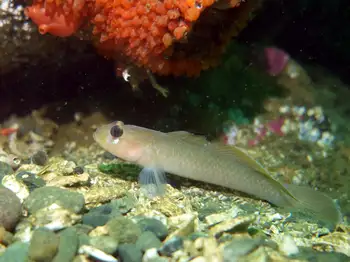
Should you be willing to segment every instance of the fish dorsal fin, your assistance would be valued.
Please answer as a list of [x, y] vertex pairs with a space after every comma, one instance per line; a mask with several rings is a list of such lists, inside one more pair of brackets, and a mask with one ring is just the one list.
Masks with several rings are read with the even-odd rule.
[[273, 178], [270, 174], [270, 172], [266, 169], [257, 161], [248, 154], [244, 149], [234, 146], [228, 146], [223, 144], [219, 142], [215, 142], [210, 144], [211, 147], [218, 152], [220, 152], [223, 154], [229, 155], [238, 159], [242, 162], [262, 175], [266, 177], [273, 183], [280, 188], [281, 191], [283, 191], [290, 196], [295, 199], [296, 199], [296, 197], [278, 181]]
[[250, 167], [254, 169], [258, 172], [262, 173], [270, 177], [269, 171], [268, 171], [257, 161], [253, 158], [243, 149], [239, 147], [233, 146], [228, 146], [223, 144], [219, 142], [215, 142], [211, 143], [211, 145], [214, 149], [224, 154], [231, 155], [238, 159]]
[[190, 143], [203, 146], [203, 145], [207, 145], [209, 143], [207, 139], [203, 136], [195, 135], [186, 131], [175, 131], [167, 133], [169, 135]]

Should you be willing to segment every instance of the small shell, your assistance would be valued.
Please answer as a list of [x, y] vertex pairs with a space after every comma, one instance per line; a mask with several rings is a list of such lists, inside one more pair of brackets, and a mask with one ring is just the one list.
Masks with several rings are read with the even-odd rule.
[[112, 256], [94, 247], [86, 245], [82, 245], [79, 249], [78, 253], [81, 254], [85, 254], [95, 258], [102, 261], [111, 262], [118, 262], [118, 260]]

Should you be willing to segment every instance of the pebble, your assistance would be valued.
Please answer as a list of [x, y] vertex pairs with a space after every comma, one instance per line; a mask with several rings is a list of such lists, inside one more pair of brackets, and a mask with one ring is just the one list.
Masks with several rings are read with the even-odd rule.
[[170, 257], [174, 252], [183, 248], [184, 244], [184, 242], [182, 238], [176, 236], [172, 238], [165, 242], [163, 246], [159, 249], [159, 252], [163, 255], [168, 256]]
[[118, 210], [121, 214], [125, 214], [129, 212], [135, 205], [137, 203], [137, 199], [132, 195], [130, 193], [126, 193], [126, 194], [124, 197], [117, 199], [111, 201], [110, 204], [113, 209]]
[[146, 250], [143, 256], [142, 261], [143, 262], [168, 262], [169, 260], [168, 258], [164, 257], [160, 257], [156, 248], [152, 248], [147, 250]]
[[279, 250], [285, 254], [287, 256], [295, 255], [295, 254], [299, 253], [299, 250], [293, 238], [289, 235], [284, 235], [282, 241], [279, 245]]
[[20, 262], [27, 261], [28, 259], [28, 253], [29, 243], [21, 242], [15, 242], [6, 248], [6, 250], [1, 254], [0, 258], [0, 262]]
[[111, 205], [111, 203], [109, 203], [91, 209], [89, 212], [83, 215], [82, 222], [83, 224], [90, 225], [94, 227], [102, 226], [106, 224], [110, 219], [114, 217], [121, 216], [121, 214], [118, 209], [114, 209], [114, 206]]
[[245, 255], [249, 253], [256, 248], [261, 244], [261, 239], [241, 238], [239, 239], [235, 239], [233, 240], [224, 247], [223, 251], [223, 255], [224, 261], [234, 261], [238, 260], [238, 258]]
[[85, 202], [83, 195], [77, 192], [73, 192], [66, 189], [62, 189], [57, 187], [51, 187], [50, 186], [39, 188], [34, 190], [25, 201], [24, 204], [26, 208], [30, 213], [34, 213], [39, 210], [43, 208], [47, 207], [55, 203], [56, 204], [64, 208], [72, 211], [76, 213], [80, 213], [84, 207]]
[[117, 251], [118, 245], [118, 243], [113, 237], [109, 236], [92, 236], [94, 237], [89, 237], [88, 240], [89, 245], [90, 245], [104, 252], [109, 254], [113, 254]]
[[136, 242], [136, 246], [144, 252], [149, 249], [152, 248], [158, 248], [160, 247], [162, 243], [161, 242], [154, 233], [149, 231], [144, 231], [137, 240]]
[[57, 251], [60, 243], [59, 236], [57, 235], [53, 232], [49, 230], [42, 228], [41, 228], [34, 230], [31, 240], [29, 248], [28, 253], [29, 258], [35, 261], [51, 261], [56, 254]]
[[167, 228], [160, 220], [152, 218], [143, 218], [137, 222], [142, 231], [150, 231], [154, 233], [160, 240], [164, 240], [168, 235], [168, 230]]
[[226, 220], [218, 224], [211, 227], [209, 231], [212, 236], [217, 237], [221, 236], [224, 232], [243, 232], [247, 231], [248, 226], [256, 220], [256, 219], [255, 215], [250, 215], [248, 216], [242, 216], [231, 219]]
[[127, 218], [123, 217], [118, 217], [110, 220], [106, 225], [107, 226], [109, 235], [111, 236], [121, 244], [128, 243], [135, 243], [140, 235], [141, 235], [141, 230], [138, 225], [133, 222], [133, 221]]
[[48, 156], [46, 152], [42, 150], [37, 151], [31, 158], [31, 160], [34, 164], [38, 165], [43, 166], [46, 164], [48, 160]]
[[118, 251], [119, 256], [121, 261], [126, 262], [141, 262], [142, 260], [142, 251], [134, 244], [123, 244], [119, 246]]
[[21, 171], [17, 174], [16, 175], [16, 179], [23, 182], [27, 187], [30, 190], [28, 191], [32, 191], [37, 188], [45, 186], [46, 184], [45, 180], [33, 173], [26, 171]]
[[0, 187], [0, 226], [3, 226], [6, 230], [10, 231], [14, 228], [18, 221], [21, 215], [21, 210], [22, 208], [20, 200], [12, 191], [4, 187]]
[[2, 179], [5, 176], [13, 173], [13, 170], [11, 166], [7, 163], [0, 161], [0, 183]]
[[76, 230], [73, 228], [69, 228], [62, 230], [59, 234], [59, 242], [58, 251], [54, 258], [51, 262], [64, 262], [71, 261], [74, 259], [75, 255], [77, 252], [79, 244], [79, 239]]

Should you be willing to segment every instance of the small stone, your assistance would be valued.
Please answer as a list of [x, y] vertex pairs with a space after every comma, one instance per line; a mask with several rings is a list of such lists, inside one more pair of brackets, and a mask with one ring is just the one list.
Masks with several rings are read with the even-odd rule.
[[111, 205], [113, 209], [115, 209], [119, 210], [120, 213], [125, 214], [129, 212], [135, 205], [137, 201], [137, 200], [134, 196], [129, 193], [126, 193], [126, 194], [124, 197], [117, 199], [111, 201], [110, 205]]
[[239, 238], [241, 239], [234, 239], [223, 248], [223, 255], [224, 261], [237, 261], [239, 257], [243, 256], [249, 253], [259, 246], [261, 243], [261, 239]]
[[72, 228], [68, 228], [64, 230], [62, 230], [59, 234], [59, 242], [58, 251], [54, 258], [51, 262], [63, 262], [72, 261], [74, 258], [77, 252], [79, 244], [79, 239], [76, 230]]
[[166, 226], [160, 221], [158, 219], [152, 218], [144, 218], [140, 220], [137, 223], [140, 227], [142, 231], [150, 231], [154, 233], [160, 240], [164, 240], [168, 235], [168, 230]]
[[47, 207], [53, 204], [56, 204], [66, 209], [68, 209], [76, 213], [81, 212], [84, 207], [84, 196], [78, 192], [74, 192], [56, 187], [47, 187], [49, 186], [35, 189], [25, 201], [24, 204], [26, 208], [30, 213], [34, 213], [39, 210], [43, 208]]
[[21, 211], [22, 207], [20, 200], [16, 195], [15, 193], [8, 189], [0, 186], [0, 226], [3, 226], [6, 230], [10, 231], [14, 228], [18, 221], [21, 215]]
[[48, 160], [48, 156], [46, 152], [42, 150], [37, 151], [31, 158], [31, 160], [34, 164], [38, 165], [43, 166], [46, 164]]
[[285, 254], [287, 256], [289, 256], [297, 254], [299, 251], [299, 250], [293, 238], [289, 235], [284, 235], [282, 241], [279, 245], [279, 250]]
[[84, 171], [83, 167], [79, 166], [77, 166], [73, 169], [73, 173], [76, 174], [83, 174], [84, 172]]
[[24, 182], [17, 179], [15, 174], [9, 175], [8, 175], [2, 178], [2, 185], [9, 189], [16, 194], [16, 195], [20, 200], [22, 202], [28, 197], [30, 193], [28, 188]]
[[105, 225], [110, 219], [114, 217], [121, 216], [121, 214], [117, 208], [109, 203], [91, 209], [88, 213], [84, 214], [82, 221], [83, 224], [90, 225], [94, 227], [101, 226]]
[[90, 245], [106, 253], [110, 254], [114, 254], [116, 251], [118, 247], [118, 243], [113, 237], [109, 236], [92, 236], [94, 237], [89, 237], [88, 240], [89, 245]]
[[32, 191], [37, 188], [42, 187], [46, 185], [46, 182], [40, 177], [33, 173], [26, 171], [20, 171], [20, 172], [16, 174], [16, 179], [23, 182], [27, 187], [30, 190], [28, 191]]
[[182, 238], [180, 237], [175, 236], [164, 243], [164, 244], [159, 250], [159, 251], [162, 255], [169, 256], [169, 257], [175, 252], [178, 250], [182, 249], [184, 245], [184, 242]]
[[151, 248], [158, 248], [160, 247], [162, 243], [161, 242], [154, 233], [149, 231], [144, 231], [137, 240], [136, 242], [136, 246], [143, 251], [145, 251]]
[[133, 221], [127, 218], [123, 217], [116, 217], [118, 218], [114, 218], [107, 223], [106, 226], [108, 228], [108, 232], [110, 236], [111, 236], [121, 244], [128, 243], [135, 243], [140, 235], [141, 235], [141, 230], [138, 225], [133, 222]]
[[57, 235], [53, 232], [49, 230], [43, 228], [39, 228], [33, 232], [32, 238], [30, 244], [28, 254], [29, 258], [35, 261], [51, 261], [52, 259], [56, 254], [60, 242], [59, 240], [59, 236]]
[[119, 246], [118, 251], [119, 256], [121, 261], [126, 262], [138, 262], [142, 261], [142, 253], [140, 249], [134, 244], [123, 244]]
[[13, 170], [11, 166], [7, 163], [0, 161], [0, 183], [1, 181], [4, 176], [9, 175], [13, 173]]
[[249, 216], [244, 216], [226, 220], [218, 224], [211, 227], [209, 231], [211, 235], [215, 237], [219, 237], [221, 235], [225, 232], [232, 232], [230, 233], [237, 232], [242, 232], [247, 231], [249, 225], [254, 222], [256, 218], [254, 214]]
[[143, 262], [168, 262], [169, 260], [168, 258], [164, 257], [160, 257], [156, 248], [152, 248], [147, 250], [146, 250], [143, 256], [142, 261]]
[[49, 206], [39, 210], [30, 216], [29, 216], [28, 220], [36, 227], [44, 227], [50, 230], [56, 231], [73, 225], [81, 219], [81, 215], [77, 214], [70, 210], [62, 208], [62, 207], [56, 204], [53, 204]]
[[28, 255], [29, 243], [21, 242], [15, 242], [6, 248], [6, 250], [0, 256], [0, 262], [20, 262], [27, 261], [28, 259]]

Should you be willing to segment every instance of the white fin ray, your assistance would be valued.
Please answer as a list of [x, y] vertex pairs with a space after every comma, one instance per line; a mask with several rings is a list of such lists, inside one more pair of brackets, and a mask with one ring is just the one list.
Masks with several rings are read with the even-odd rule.
[[162, 196], [165, 194], [167, 181], [166, 176], [164, 170], [161, 169], [145, 167], [146, 168], [143, 168], [139, 175], [139, 182], [141, 189], [148, 197], [153, 198], [157, 196]]

